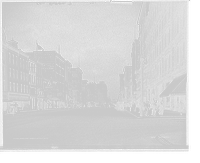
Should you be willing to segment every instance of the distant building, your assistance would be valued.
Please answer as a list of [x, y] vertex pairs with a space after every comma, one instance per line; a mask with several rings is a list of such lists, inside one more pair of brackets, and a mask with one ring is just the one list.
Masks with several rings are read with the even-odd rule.
[[81, 69], [79, 68], [71, 68], [71, 81], [70, 88], [72, 91], [72, 98], [75, 104], [76, 103], [80, 103], [81, 101], [81, 97], [82, 81], [82, 75], [83, 73]]
[[120, 87], [119, 92], [120, 90], [119, 95], [119, 99], [117, 100], [122, 101], [124, 99], [125, 95], [124, 96], [125, 91], [124, 78], [124, 74], [119, 74], [119, 79]]
[[140, 44], [138, 40], [135, 40], [132, 45], [132, 51], [131, 55], [132, 59], [132, 92], [133, 98], [132, 100], [135, 104], [138, 99], [138, 96], [140, 96], [140, 81], [141, 83], [139, 75], [140, 73], [139, 74], [140, 64]]
[[100, 82], [96, 84], [96, 95], [97, 93], [96, 101], [101, 104], [102, 104], [106, 103], [108, 98], [107, 95], [107, 86], [105, 82], [104, 81], [100, 81]]
[[[26, 54], [31, 57], [31, 58], [39, 63], [43, 64], [43, 71], [44, 93], [44, 97], [45, 107], [47, 104], [47, 108], [58, 108], [63, 107], [65, 106], [66, 98], [66, 72], [66, 61], [61, 55], [54, 51], [34, 51]], [[36, 81], [40, 79], [39, 76], [36, 76]]]
[[93, 83], [89, 83], [88, 85], [89, 91], [89, 101], [94, 103], [97, 102], [98, 102], [98, 91], [97, 84], [92, 82]]
[[67, 105], [69, 105], [70, 101], [72, 98], [72, 94], [71, 83], [72, 85], [71, 76], [71, 71], [72, 65], [67, 59], [65, 62], [65, 79], [66, 91], [66, 95]]
[[30, 100], [30, 105], [31, 109], [36, 110], [37, 108], [37, 90], [36, 75], [36, 65], [37, 59], [36, 59], [31, 56], [29, 56], [28, 65], [29, 84]]
[[124, 69], [124, 98], [125, 104], [127, 107], [131, 107], [132, 103], [132, 66], [125, 66]]

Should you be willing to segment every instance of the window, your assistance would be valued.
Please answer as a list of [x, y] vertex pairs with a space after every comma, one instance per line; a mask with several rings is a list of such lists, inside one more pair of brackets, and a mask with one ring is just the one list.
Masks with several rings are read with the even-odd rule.
[[13, 68], [13, 78], [15, 78], [15, 70]]
[[26, 80], [24, 71], [23, 73], [23, 80], [25, 81]]
[[9, 77], [11, 77], [12, 73], [11, 72], [11, 68], [9, 68]]
[[26, 93], [26, 88], [24, 84], [24, 93]]
[[13, 83], [9, 82], [9, 91], [12, 91], [12, 84]]
[[22, 80], [22, 72], [20, 72], [20, 80]]
[[26, 61], [26, 70], [28, 70], [28, 61]]
[[12, 63], [14, 66], [15, 62], [15, 57], [13, 53], [12, 55]]
[[15, 83], [13, 83], [13, 92], [15, 92]]
[[22, 67], [22, 59], [20, 57], [19, 61], [19, 65], [21, 69]]
[[23, 91], [23, 87], [21, 83], [21, 94]]
[[15, 60], [16, 62], [16, 66], [18, 66], [18, 56], [16, 54], [15, 58], [16, 56]]
[[18, 83], [16, 83], [16, 92], [18, 92]]
[[16, 70], [16, 79], [18, 79], [18, 70]]
[[28, 93], [28, 86], [26, 84], [26, 93]]
[[25, 69], [25, 60], [23, 58], [22, 62], [23, 60], [22, 64], [23, 62], [23, 69]]
[[11, 63], [11, 54], [9, 52], [9, 63]]

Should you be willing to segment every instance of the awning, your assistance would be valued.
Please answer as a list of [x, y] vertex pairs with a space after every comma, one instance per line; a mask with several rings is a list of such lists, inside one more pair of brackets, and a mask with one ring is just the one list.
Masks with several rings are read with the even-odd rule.
[[3, 102], [14, 102], [12, 100], [4, 99], [3, 98]]
[[187, 74], [184, 74], [174, 79], [167, 87], [160, 95], [160, 97], [166, 97], [170, 95], [178, 95], [178, 94], [182, 95], [186, 94], [186, 86], [187, 78]]

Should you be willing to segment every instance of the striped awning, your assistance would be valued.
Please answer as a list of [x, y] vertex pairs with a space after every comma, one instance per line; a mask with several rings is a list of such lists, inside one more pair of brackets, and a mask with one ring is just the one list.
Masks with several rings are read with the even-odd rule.
[[187, 78], [187, 74], [184, 74], [174, 79], [167, 87], [160, 95], [160, 97], [166, 97], [170, 95], [185, 95], [186, 93], [186, 88]]

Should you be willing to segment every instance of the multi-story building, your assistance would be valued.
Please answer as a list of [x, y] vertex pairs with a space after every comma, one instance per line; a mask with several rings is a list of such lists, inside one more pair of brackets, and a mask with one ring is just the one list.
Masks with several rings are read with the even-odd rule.
[[[97, 89], [101, 91], [100, 92], [99, 94], [101, 98], [101, 92], [103, 95], [103, 100], [100, 101], [103, 101], [105, 103], [109, 102], [108, 101], [107, 93], [108, 89], [107, 91], [107, 86], [104, 81], [102, 81], [98, 84], [97, 85]], [[98, 100], [99, 102], [99, 99]]]
[[29, 78], [28, 77], [29, 81], [29, 85], [30, 101], [30, 105], [31, 109], [35, 109], [33, 110], [37, 109], [37, 90], [36, 75], [36, 65], [37, 59], [36, 59], [30, 55], [29, 58], [28, 62], [28, 66]]
[[66, 59], [65, 64], [65, 78], [66, 92], [66, 97], [67, 105], [70, 106], [70, 101], [72, 101], [72, 96], [71, 81], [71, 72], [72, 64], [68, 61]]
[[94, 102], [98, 102], [98, 91], [96, 83], [93, 82], [88, 84], [89, 92], [89, 102], [96, 103]]
[[139, 57], [140, 51], [139, 42], [138, 40], [134, 40], [132, 51], [131, 55], [132, 59], [132, 84], [133, 82], [132, 88], [133, 98], [135, 102], [136, 98], [137, 86], [136, 77], [135, 70], [139, 68], [139, 63], [138, 65], [139, 61], [139, 59], [140, 55]]
[[119, 74], [119, 84], [120, 82], [119, 96], [118, 101], [123, 101], [124, 97], [125, 97], [124, 92], [125, 92], [124, 81], [124, 74]]
[[[140, 61], [141, 63], [139, 71], [138, 70], [139, 76], [137, 80], [141, 82], [140, 89], [140, 93], [141, 115], [143, 115], [144, 108], [142, 102], [149, 101], [155, 109], [154, 105], [159, 106], [159, 113], [162, 114], [164, 110], [169, 110], [184, 113], [186, 112], [186, 95], [184, 91], [182, 93], [174, 94], [171, 93], [168, 87], [172, 88], [173, 83], [177, 83], [179, 84], [186, 78], [186, 70], [187, 66], [186, 62], [187, 50], [187, 2], [145, 2], [142, 7], [138, 23], [139, 23], [139, 36], [138, 40], [140, 45]], [[186, 79], [182, 83], [186, 82]]]
[[133, 99], [132, 94], [132, 67], [130, 66], [125, 66], [124, 69], [124, 93], [125, 103], [127, 103], [127, 104], [132, 102]]
[[88, 80], [82, 80], [82, 84], [81, 88], [82, 86], [81, 91], [81, 102], [84, 107], [88, 106], [87, 105], [88, 99], [89, 94], [87, 93], [89, 93], [87, 88], [88, 82]]
[[83, 73], [81, 69], [79, 68], [71, 68], [71, 80], [70, 89], [72, 90], [72, 94], [73, 104], [75, 104], [75, 105], [81, 102], [81, 96], [82, 80], [82, 75]]
[[[30, 53], [26, 54], [33, 57], [34, 61], [38, 61], [37, 62], [38, 67], [40, 62], [42, 66], [43, 67], [41, 67], [43, 71], [42, 76], [38, 73], [36, 77], [38, 82], [43, 80], [44, 87], [44, 91], [42, 93], [41, 89], [37, 88], [37, 93], [38, 91], [40, 92], [44, 95], [44, 102], [45, 107], [50, 108], [56, 108], [65, 107], [66, 99], [66, 90], [65, 73], [66, 65], [65, 60], [61, 55], [54, 51], [34, 51]], [[42, 101], [42, 99], [39, 100]], [[39, 66], [38, 69], [39, 71]]]
[[18, 48], [18, 44], [16, 41], [12, 40], [7, 42], [8, 41], [3, 40], [2, 49], [3, 49], [2, 53], [3, 67], [3, 97], [4, 111], [10, 112], [14, 112], [13, 108], [15, 108], [15, 111], [22, 109], [29, 108], [30, 103], [29, 92], [29, 63], [28, 65], [29, 60], [28, 56], [22, 51]]
[[41, 61], [37, 60], [36, 65], [36, 78], [37, 94], [37, 103], [38, 109], [40, 109], [44, 108], [44, 103], [43, 99], [44, 101], [44, 97], [43, 90], [44, 92], [43, 85], [43, 71], [42, 73], [43, 68], [42, 70], [43, 65]]

